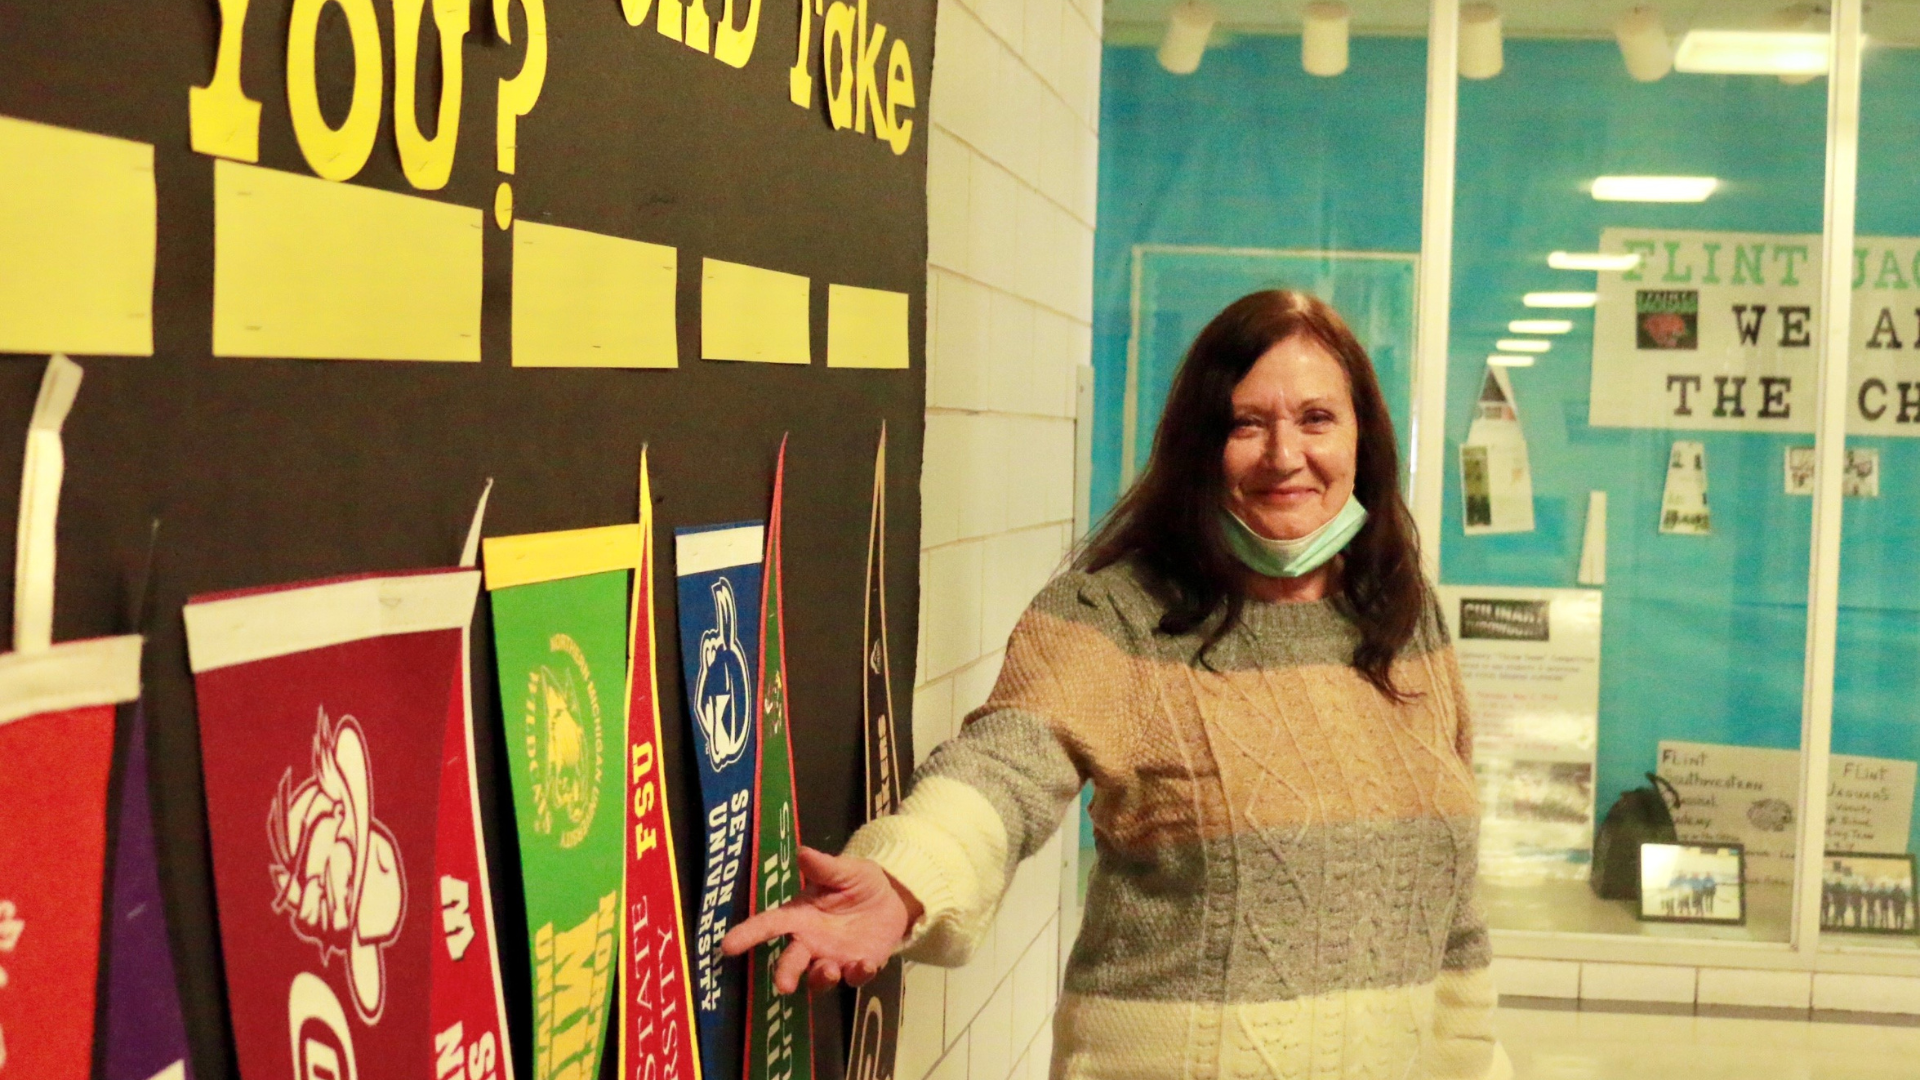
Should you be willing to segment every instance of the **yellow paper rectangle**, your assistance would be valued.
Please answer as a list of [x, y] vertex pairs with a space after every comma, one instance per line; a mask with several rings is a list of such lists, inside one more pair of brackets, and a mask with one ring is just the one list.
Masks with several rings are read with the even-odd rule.
[[486, 590], [491, 591], [512, 586], [537, 583], [637, 567], [642, 553], [643, 534], [638, 523], [614, 526], [489, 538], [482, 542]]
[[827, 365], [832, 368], [905, 369], [909, 367], [908, 321], [909, 294], [836, 284], [829, 285]]
[[521, 367], [667, 368], [678, 367], [676, 303], [677, 257], [676, 248], [527, 221], [516, 221], [513, 228], [512, 364]]
[[215, 261], [212, 350], [216, 356], [479, 362], [483, 220], [479, 209], [220, 160], [215, 162]]
[[148, 144], [0, 117], [0, 352], [151, 356], [156, 217], [153, 146]]
[[713, 259], [704, 259], [701, 305], [702, 356], [707, 359], [792, 364], [810, 364], [809, 278], [796, 275]]

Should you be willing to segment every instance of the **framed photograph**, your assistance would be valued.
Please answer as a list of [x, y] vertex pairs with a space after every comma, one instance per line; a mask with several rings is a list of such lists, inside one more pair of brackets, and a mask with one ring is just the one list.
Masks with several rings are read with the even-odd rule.
[[1821, 929], [1854, 933], [1911, 934], [1916, 933], [1915, 856], [1906, 852], [1886, 854], [1826, 852], [1822, 869]]
[[1744, 847], [1738, 844], [1702, 845], [1679, 843], [1643, 843], [1640, 847], [1640, 906], [1638, 917], [1643, 921], [1744, 925], [1747, 917], [1744, 890]]

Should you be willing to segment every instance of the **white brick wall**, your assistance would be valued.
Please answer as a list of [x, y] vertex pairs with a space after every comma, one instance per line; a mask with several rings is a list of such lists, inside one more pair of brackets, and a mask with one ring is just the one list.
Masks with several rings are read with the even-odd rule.
[[[986, 698], [1000, 667], [1007, 636], [1025, 605], [1061, 563], [1073, 535], [1076, 375], [1090, 360], [1091, 277], [1096, 187], [1101, 0], [939, 0], [929, 150], [928, 406], [922, 493], [922, 582], [918, 675], [913, 707], [914, 745], [922, 758]], [[908, 968], [898, 1080], [1046, 1080], [1064, 941], [1077, 920], [1060, 915], [1077, 891], [1077, 815], [1068, 828], [1020, 868], [992, 933], [965, 969]]]

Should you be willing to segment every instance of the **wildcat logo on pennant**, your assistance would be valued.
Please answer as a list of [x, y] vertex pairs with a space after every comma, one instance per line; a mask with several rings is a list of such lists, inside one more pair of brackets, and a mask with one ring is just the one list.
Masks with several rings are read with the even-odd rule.
[[363, 1023], [378, 1023], [387, 995], [383, 948], [397, 936], [407, 899], [397, 844], [391, 832], [373, 817], [371, 751], [358, 723], [349, 715], [332, 724], [322, 709], [313, 743], [311, 774], [294, 787], [291, 768], [283, 776], [266, 821], [274, 860], [271, 871], [276, 891], [273, 910], [287, 916], [297, 937], [318, 946], [323, 966], [338, 958], [346, 965], [356, 1009]]

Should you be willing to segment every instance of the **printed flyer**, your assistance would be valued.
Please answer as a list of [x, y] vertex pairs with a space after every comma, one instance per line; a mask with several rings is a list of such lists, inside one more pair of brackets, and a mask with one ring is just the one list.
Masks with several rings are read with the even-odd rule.
[[1474, 765], [1482, 798], [1481, 874], [1490, 881], [1512, 884], [1549, 879], [1585, 880], [1591, 853], [1594, 823], [1602, 594], [1597, 590], [1440, 585], [1438, 592], [1453, 640], [1474, 722]]

